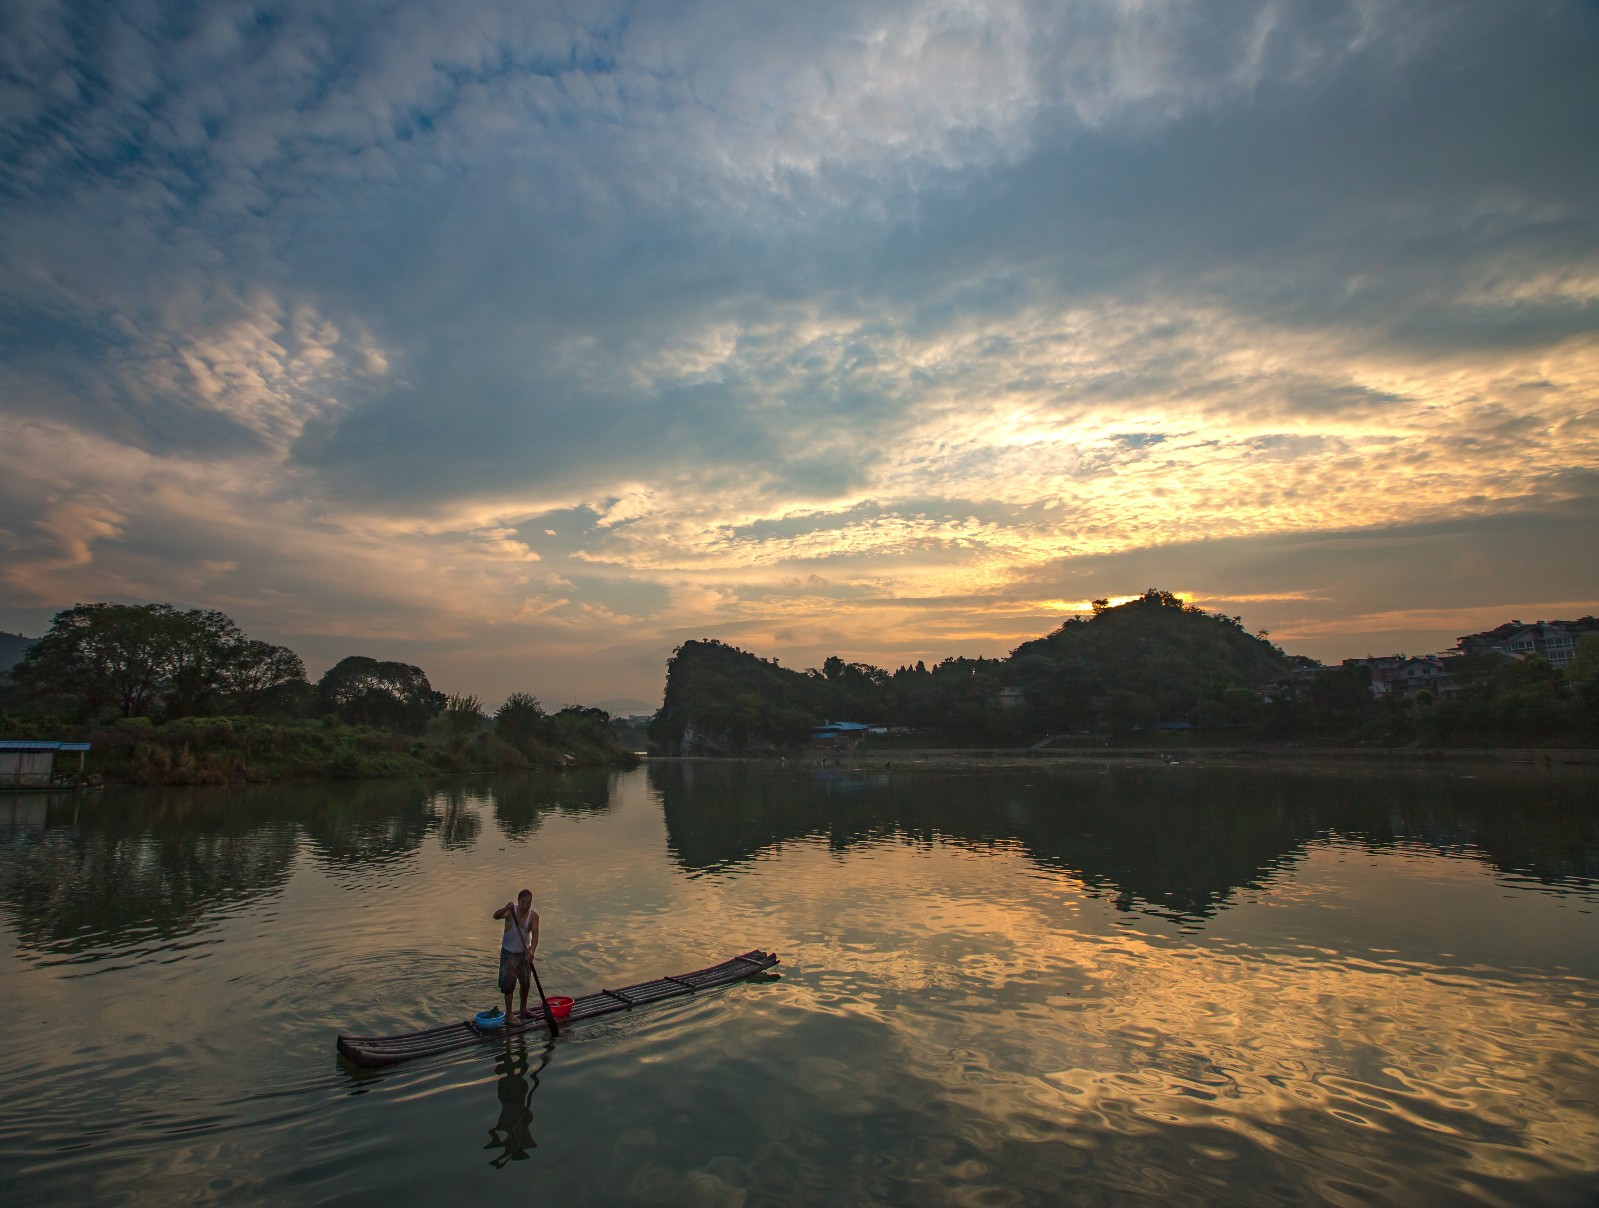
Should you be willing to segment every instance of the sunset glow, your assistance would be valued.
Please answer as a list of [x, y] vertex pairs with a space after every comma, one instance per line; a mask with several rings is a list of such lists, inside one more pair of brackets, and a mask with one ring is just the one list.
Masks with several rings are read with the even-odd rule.
[[659, 11], [589, 3], [552, 13], [478, 1], [431, 5], [203, 9], [188, 23], [112, 8], [78, 22], [49, 4], [5, 16], [5, 185], [0, 211], [0, 628], [39, 635], [57, 609], [97, 599], [221, 608], [253, 634], [295, 647], [315, 673], [350, 652], [421, 663], [445, 690], [658, 702], [664, 661], [680, 641], [710, 635], [802, 667], [831, 654], [885, 665], [1006, 651], [1104, 598], [1162, 586], [1317, 658], [1442, 647], [1474, 627], [1599, 608], [1599, 130], [1599, 21], [1583, 6], [1339, 4], [1318, 17], [1271, 2], [1175, 12], [1094, 0], [1043, 10], [1003, 3], [778, 8], [696, 3]]

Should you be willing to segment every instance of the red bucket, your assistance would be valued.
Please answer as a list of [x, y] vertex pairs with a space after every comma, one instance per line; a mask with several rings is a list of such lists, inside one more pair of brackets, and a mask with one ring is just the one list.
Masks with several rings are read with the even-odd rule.
[[544, 1001], [549, 1010], [552, 1017], [557, 1021], [561, 1021], [567, 1019], [571, 1012], [575, 1001], [572, 997], [560, 996], [547, 996]]

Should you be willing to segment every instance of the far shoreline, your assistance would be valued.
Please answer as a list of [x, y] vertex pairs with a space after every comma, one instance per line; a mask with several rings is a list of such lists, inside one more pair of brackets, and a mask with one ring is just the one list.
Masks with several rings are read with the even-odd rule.
[[1157, 764], [1246, 763], [1274, 762], [1421, 765], [1476, 765], [1538, 767], [1578, 766], [1599, 768], [1599, 748], [1462, 748], [1294, 747], [1121, 747], [1107, 746], [1034, 750], [1011, 748], [911, 748], [870, 751], [808, 751], [790, 754], [665, 756], [652, 754], [642, 757], [645, 762], [678, 763], [761, 763], [813, 768], [875, 769], [922, 766], [958, 767], [1031, 766], [1058, 764], [1138, 762]]

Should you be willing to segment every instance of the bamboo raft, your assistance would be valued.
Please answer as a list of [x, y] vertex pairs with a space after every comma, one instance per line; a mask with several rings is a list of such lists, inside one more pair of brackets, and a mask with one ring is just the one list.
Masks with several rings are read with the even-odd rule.
[[[668, 976], [616, 989], [607, 989], [575, 999], [570, 1014], [561, 1026], [674, 998], [746, 979], [780, 962], [777, 954], [753, 950], [714, 966], [684, 974]], [[337, 1037], [337, 1051], [352, 1064], [365, 1068], [378, 1068], [457, 1049], [489, 1039], [548, 1030], [542, 1010], [534, 1009], [531, 1015], [505, 1027], [484, 1031], [469, 1020], [411, 1033], [385, 1037]]]

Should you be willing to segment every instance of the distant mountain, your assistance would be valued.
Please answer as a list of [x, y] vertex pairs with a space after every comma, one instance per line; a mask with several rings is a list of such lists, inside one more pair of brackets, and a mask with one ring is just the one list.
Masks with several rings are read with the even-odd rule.
[[35, 639], [31, 639], [19, 634], [0, 631], [0, 672], [8, 671], [19, 662]]
[[638, 698], [614, 698], [598, 702], [596, 706], [615, 717], [646, 716], [652, 715], [656, 710], [656, 706]]

